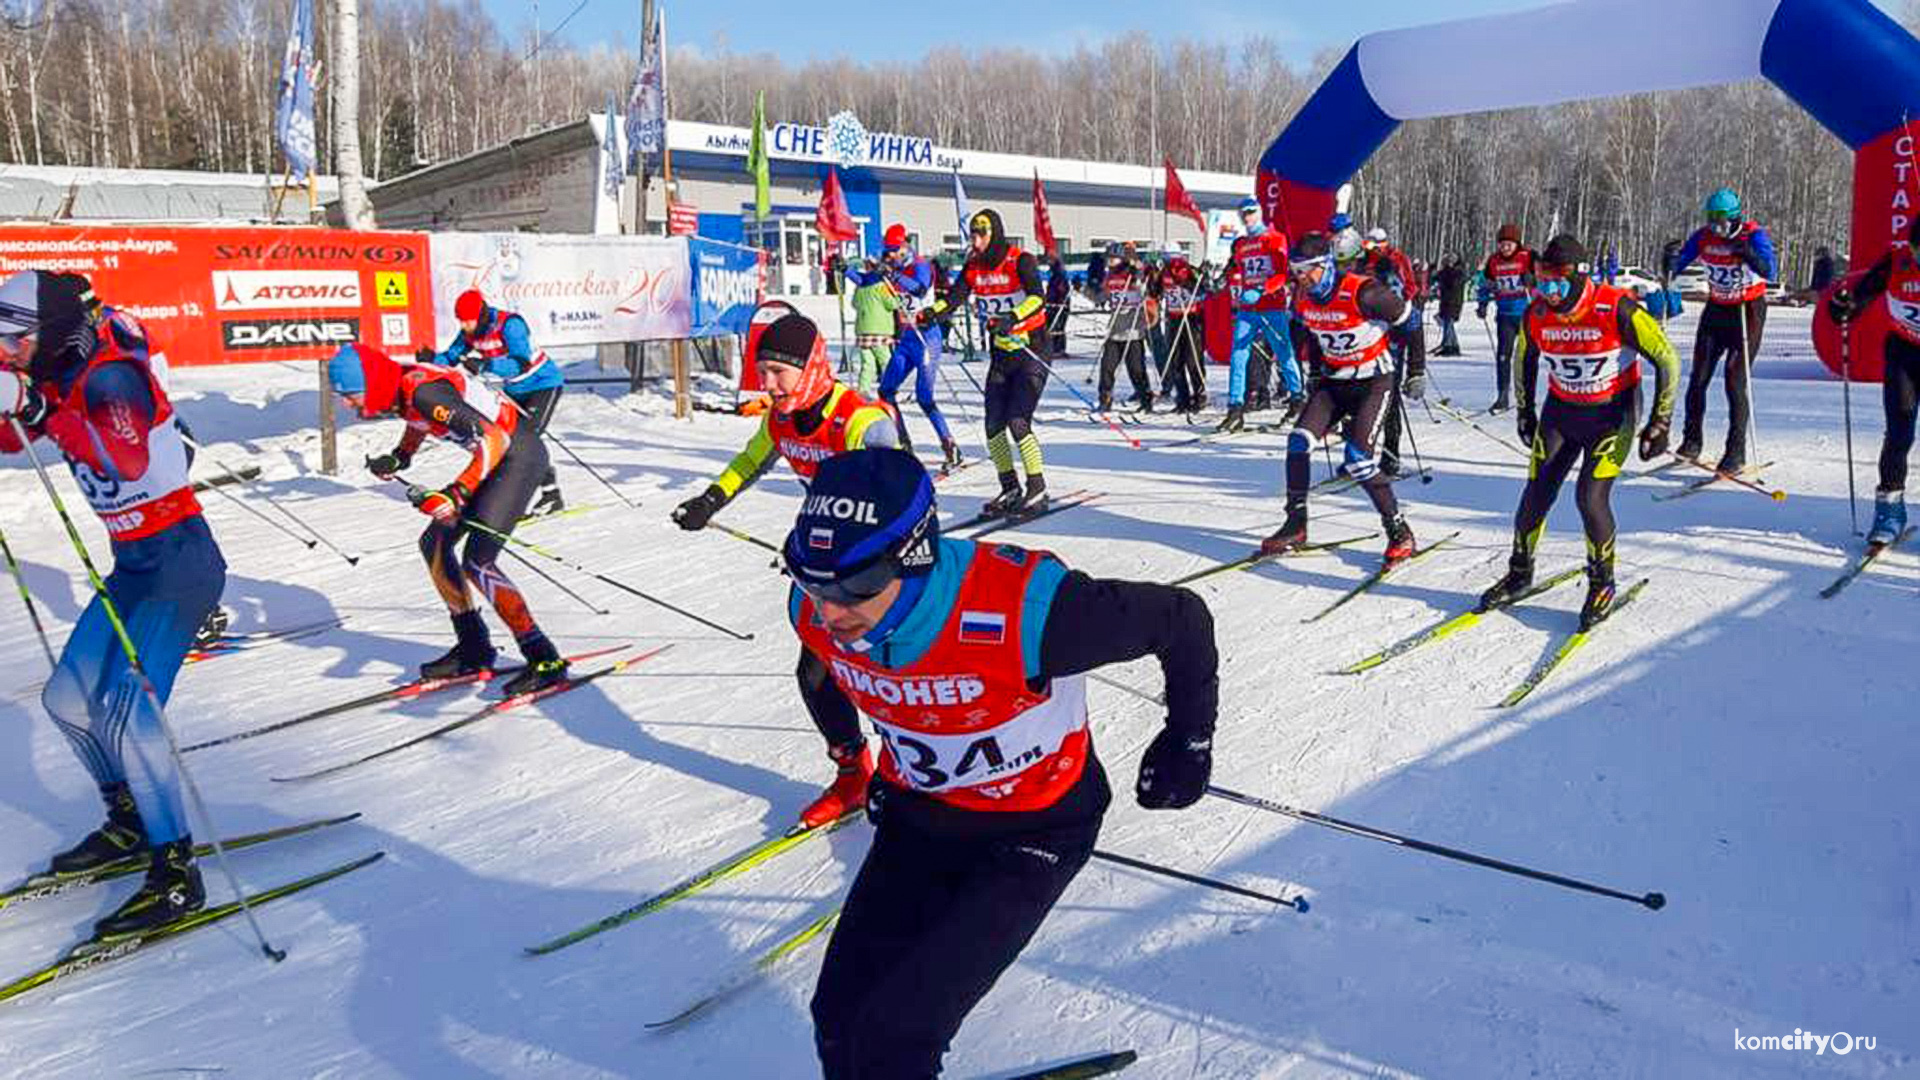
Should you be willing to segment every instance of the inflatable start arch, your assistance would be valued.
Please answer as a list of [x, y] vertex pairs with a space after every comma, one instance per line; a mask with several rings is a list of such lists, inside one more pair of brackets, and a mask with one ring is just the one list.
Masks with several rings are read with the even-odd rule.
[[[1616, 3], [1586, 0], [1529, 11], [1371, 34], [1360, 39], [1260, 158], [1257, 195], [1269, 220], [1283, 222], [1290, 234], [1323, 228], [1333, 212], [1335, 192], [1405, 120], [1592, 99], [1593, 72], [1605, 71], [1619, 94], [1691, 88], [1766, 78], [1855, 152], [1850, 271], [1862, 271], [1894, 242], [1903, 242], [1920, 206], [1920, 164], [1913, 132], [1920, 131], [1920, 42], [1867, 0], [1690, 0], [1658, 8], [1656, 27]], [[1885, 308], [1877, 303], [1871, 316], [1856, 323], [1849, 346], [1852, 377], [1879, 380]], [[1840, 336], [1821, 306], [1815, 325], [1815, 348], [1830, 370], [1841, 372]], [[1499, 79], [1460, 79], [1462, 71], [1504, 71]]]

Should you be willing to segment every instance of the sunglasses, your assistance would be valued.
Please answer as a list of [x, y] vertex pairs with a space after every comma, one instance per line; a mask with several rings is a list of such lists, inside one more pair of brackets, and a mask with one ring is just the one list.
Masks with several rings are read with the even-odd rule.
[[795, 573], [789, 563], [788, 570], [789, 576], [800, 589], [817, 603], [829, 603], [839, 606], [851, 606], [871, 600], [881, 594], [891, 582], [898, 577], [898, 566], [892, 558], [883, 558], [854, 573], [833, 582], [812, 582]]

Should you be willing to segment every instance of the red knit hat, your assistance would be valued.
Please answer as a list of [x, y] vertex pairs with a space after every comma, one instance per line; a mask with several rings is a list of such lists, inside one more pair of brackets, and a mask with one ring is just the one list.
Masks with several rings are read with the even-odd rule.
[[477, 321], [481, 316], [486, 305], [482, 293], [474, 288], [461, 293], [456, 300], [455, 309], [456, 320], [464, 321]]

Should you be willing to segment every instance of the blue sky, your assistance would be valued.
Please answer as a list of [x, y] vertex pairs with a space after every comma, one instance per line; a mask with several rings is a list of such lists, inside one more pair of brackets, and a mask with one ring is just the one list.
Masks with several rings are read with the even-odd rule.
[[[1542, 6], [1541, 0], [1369, 0], [1360, 4], [1326, 0], [1201, 0], [1176, 5], [1163, 0], [1103, 0], [1098, 4], [1016, 0], [971, 0], [959, 6], [934, 5], [923, 9], [927, 17], [904, 17], [895, 13], [910, 9], [877, 0], [818, 0], [805, 4], [779, 0], [660, 0], [667, 6], [671, 44], [709, 50], [724, 46], [735, 53], [771, 52], [790, 62], [839, 56], [911, 59], [941, 45], [1022, 45], [1042, 53], [1070, 52], [1075, 46], [1142, 29], [1164, 39], [1191, 38], [1222, 42], [1262, 33], [1277, 42], [1297, 61], [1306, 61], [1321, 48], [1343, 48], [1358, 36], [1376, 30]], [[586, 0], [558, 36], [578, 46], [604, 41], [635, 42], [640, 0]], [[514, 35], [533, 24], [528, 0], [481, 0], [503, 29]], [[540, 0], [541, 27], [550, 30], [582, 0]], [[1879, 6], [1897, 14], [1902, 0], [1874, 0]], [[1648, 3], [1647, 18], [1656, 25], [1658, 4], [1669, 0]]]

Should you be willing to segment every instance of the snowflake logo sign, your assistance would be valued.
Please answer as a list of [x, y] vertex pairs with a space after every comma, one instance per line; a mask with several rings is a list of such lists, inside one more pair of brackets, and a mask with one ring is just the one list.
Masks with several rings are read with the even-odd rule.
[[842, 167], [848, 168], [863, 164], [867, 157], [868, 133], [862, 124], [851, 111], [842, 111], [831, 116], [827, 124], [827, 138], [829, 155]]

